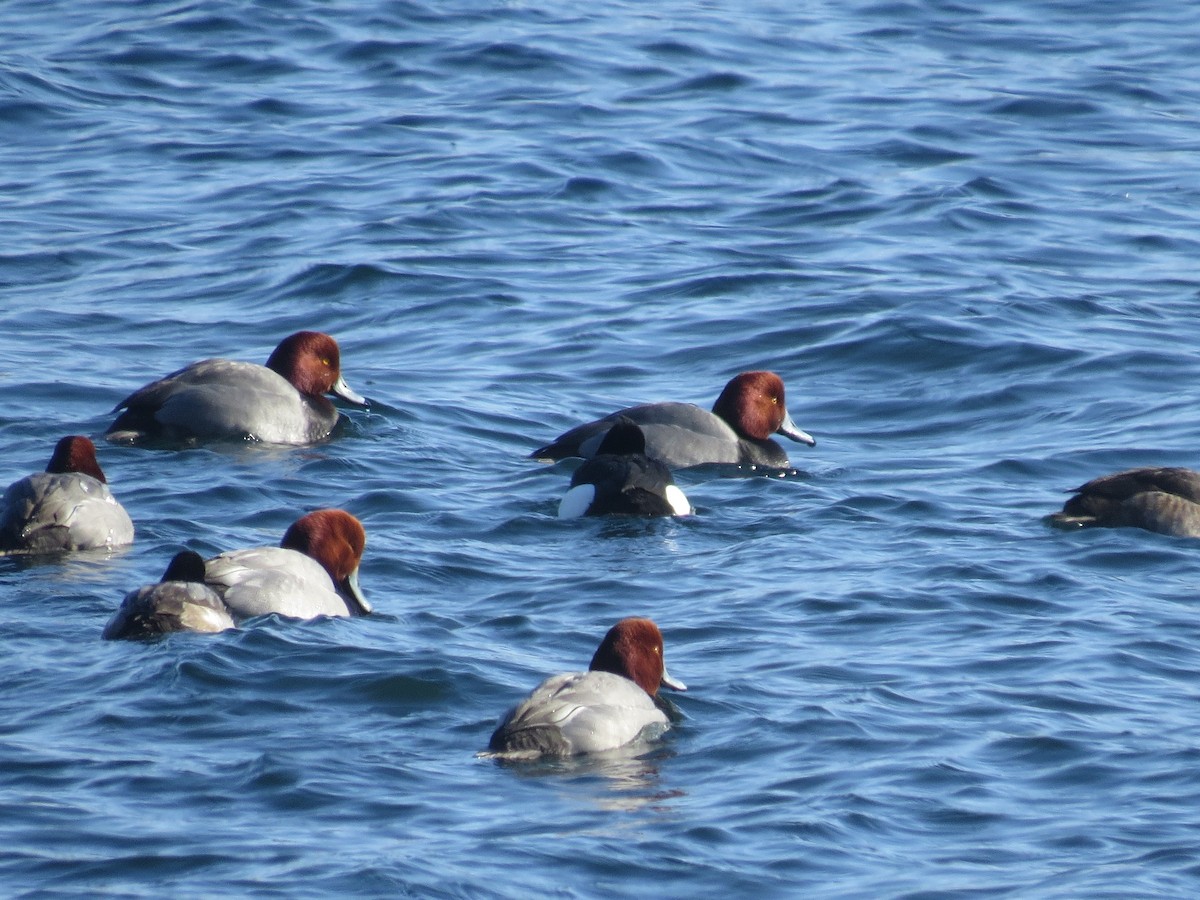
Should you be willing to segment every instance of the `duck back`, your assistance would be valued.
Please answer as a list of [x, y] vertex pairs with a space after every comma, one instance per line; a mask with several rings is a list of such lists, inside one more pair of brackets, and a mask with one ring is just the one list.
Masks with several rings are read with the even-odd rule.
[[563, 756], [609, 750], [642, 738], [650, 739], [668, 728], [668, 718], [644, 690], [628, 678], [601, 670], [558, 674], [542, 682], [532, 694], [510, 711], [492, 735], [489, 745], [490, 751], [512, 755], [540, 755]]

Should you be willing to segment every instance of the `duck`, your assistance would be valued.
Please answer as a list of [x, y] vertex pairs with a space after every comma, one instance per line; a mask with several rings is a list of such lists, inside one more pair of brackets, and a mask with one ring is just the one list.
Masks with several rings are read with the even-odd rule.
[[321, 616], [341, 617], [367, 615], [373, 610], [359, 587], [358, 572], [366, 541], [365, 529], [356, 517], [341, 509], [320, 509], [300, 517], [286, 531], [279, 545], [227, 551], [205, 561], [205, 581], [221, 598], [236, 621], [273, 613], [290, 618], [309, 619]]
[[111, 442], [136, 443], [151, 439], [194, 442], [204, 440], [244, 440], [287, 445], [308, 445], [328, 438], [341, 414], [324, 394], [332, 394], [356, 406], [367, 407], [368, 401], [348, 386], [340, 370], [340, 349], [334, 338], [321, 332], [301, 331], [282, 339], [264, 365], [226, 359], [208, 359], [196, 362], [136, 390], [112, 409], [119, 414], [105, 433]]
[[134, 537], [134, 526], [128, 513], [110, 491], [105, 475], [98, 462], [94, 443], [85, 435], [69, 435], [58, 440], [45, 471], [24, 477], [9, 486], [0, 502], [0, 553], [44, 553], [116, 548], [131, 544]]
[[592, 658], [588, 671], [559, 674], [545, 680], [505, 715], [489, 740], [489, 755], [513, 759], [572, 756], [606, 751], [659, 736], [671, 726], [668, 718], [655, 701], [660, 687], [683, 691], [687, 685], [671, 677], [665, 667], [662, 635], [657, 625], [649, 618], [631, 617], [620, 620], [608, 631]]
[[679, 402], [661, 402], [629, 407], [569, 430], [547, 445], [532, 452], [530, 458], [551, 461], [572, 457], [590, 458], [597, 453], [604, 436], [620, 417], [629, 419], [641, 427], [645, 436], [646, 454], [674, 470], [707, 464], [730, 464], [785, 468], [790, 465], [786, 451], [770, 437], [777, 433], [808, 446], [815, 446], [815, 439], [796, 425], [786, 409], [784, 383], [778, 374], [767, 371], [749, 371], [738, 374], [727, 383], [710, 412], [692, 404]]
[[1061, 512], [1052, 514], [1049, 520], [1060, 526], [1136, 527], [1169, 535], [1200, 538], [1200, 472], [1180, 467], [1143, 467], [1126, 470], [1096, 478], [1074, 489]]
[[205, 561], [193, 550], [182, 550], [173, 557], [161, 580], [128, 593], [103, 630], [102, 637], [107, 640], [152, 638], [175, 632], [217, 633], [237, 627], [230, 613], [218, 594], [205, 583]]
[[657, 517], [691, 515], [692, 508], [685, 494], [674, 482], [672, 474], [666, 465], [647, 456], [645, 436], [641, 427], [626, 417], [620, 417], [605, 435], [594, 456], [581, 464], [572, 475], [570, 488], [561, 500], [558, 510], [559, 518], [573, 518], [581, 516], [624, 515]]

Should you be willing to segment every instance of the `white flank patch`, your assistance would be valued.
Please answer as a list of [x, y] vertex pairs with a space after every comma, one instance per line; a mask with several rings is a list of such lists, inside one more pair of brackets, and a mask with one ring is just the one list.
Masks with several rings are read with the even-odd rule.
[[676, 516], [686, 516], [692, 514], [692, 508], [688, 500], [682, 490], [677, 486], [672, 484], [667, 486], [664, 493], [665, 497]]
[[594, 484], [580, 484], [570, 489], [562, 499], [558, 511], [558, 517], [563, 518], [572, 518], [584, 516], [594, 500], [595, 488]]

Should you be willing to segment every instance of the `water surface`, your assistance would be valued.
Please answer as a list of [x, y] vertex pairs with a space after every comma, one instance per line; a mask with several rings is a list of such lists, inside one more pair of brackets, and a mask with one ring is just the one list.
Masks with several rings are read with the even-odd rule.
[[[1195, 542], [1130, 531], [1058, 532], [1043, 524], [1069, 488], [1103, 472], [1141, 464], [1196, 465], [1200, 52], [1200, 12], [1185, 4], [889, 3], [390, 3], [380, 9], [309, 3], [16, 3], [0, 7], [0, 381], [7, 480], [43, 467], [58, 436], [102, 433], [114, 403], [151, 378], [210, 355], [263, 361], [284, 334], [311, 327], [337, 336], [349, 384], [375, 401], [332, 442], [308, 449], [218, 446], [171, 452], [101, 445], [101, 462], [139, 529], [127, 552], [36, 561], [1, 560], [0, 881], [6, 895], [505, 896], [1194, 896], [1199, 872], [1200, 743]], [[697, 516], [679, 521], [560, 523], [553, 515], [574, 464], [535, 464], [523, 456], [572, 424], [634, 402], [669, 398], [710, 405], [731, 374], [759, 367], [784, 376], [792, 415], [819, 445], [787, 445], [797, 472], [787, 479], [682, 473]], [[377, 616], [306, 624], [269, 619], [218, 637], [180, 635], [149, 645], [101, 642], [100, 630], [125, 591], [158, 578], [174, 552], [275, 543], [298, 514], [323, 505], [351, 509], [370, 533], [361, 579]], [[673, 700], [680, 722], [661, 745], [593, 760], [512, 767], [476, 757], [504, 709], [548, 674], [584, 666], [607, 627], [626, 614], [650, 615], [663, 627], [671, 670], [691, 687]]]

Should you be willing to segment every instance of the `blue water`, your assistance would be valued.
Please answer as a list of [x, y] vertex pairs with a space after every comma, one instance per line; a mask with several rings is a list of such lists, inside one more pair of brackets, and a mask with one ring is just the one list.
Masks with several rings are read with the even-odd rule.
[[[139, 530], [127, 552], [0, 566], [0, 893], [9, 896], [437, 896], [1193, 897], [1200, 888], [1200, 618], [1196, 542], [1133, 531], [1057, 532], [1043, 522], [1069, 488], [1101, 473], [1139, 464], [1200, 465], [1196, 442], [1200, 381], [1200, 5], [1156, 2], [509, 3], [53, 3], [13, 0], [0, 5], [0, 416], [5, 483], [44, 466], [59, 435], [103, 432], [110, 408], [136, 386], [200, 357], [264, 360], [281, 336], [308, 327], [337, 336], [349, 384], [375, 401], [333, 442], [310, 449], [204, 448], [173, 452], [101, 445], [101, 463]], [[819, 439], [813, 450], [790, 444], [793, 478], [679, 476], [699, 514], [681, 521], [561, 523], [553, 515], [574, 463], [536, 464], [523, 456], [570, 425], [633, 402], [668, 398], [710, 404], [732, 373], [757, 367], [782, 374], [794, 420]], [[355, 621], [261, 622], [225, 636], [178, 635], [151, 645], [101, 642], [100, 630], [125, 591], [159, 577], [172, 553], [273, 543], [302, 511], [340, 505], [362, 518], [370, 536], [360, 578], [379, 614]], [[549, 673], [583, 667], [609, 624], [638, 613], [662, 625], [671, 671], [691, 687], [673, 699], [681, 721], [660, 746], [607, 759], [515, 767], [476, 757], [504, 709]]]

